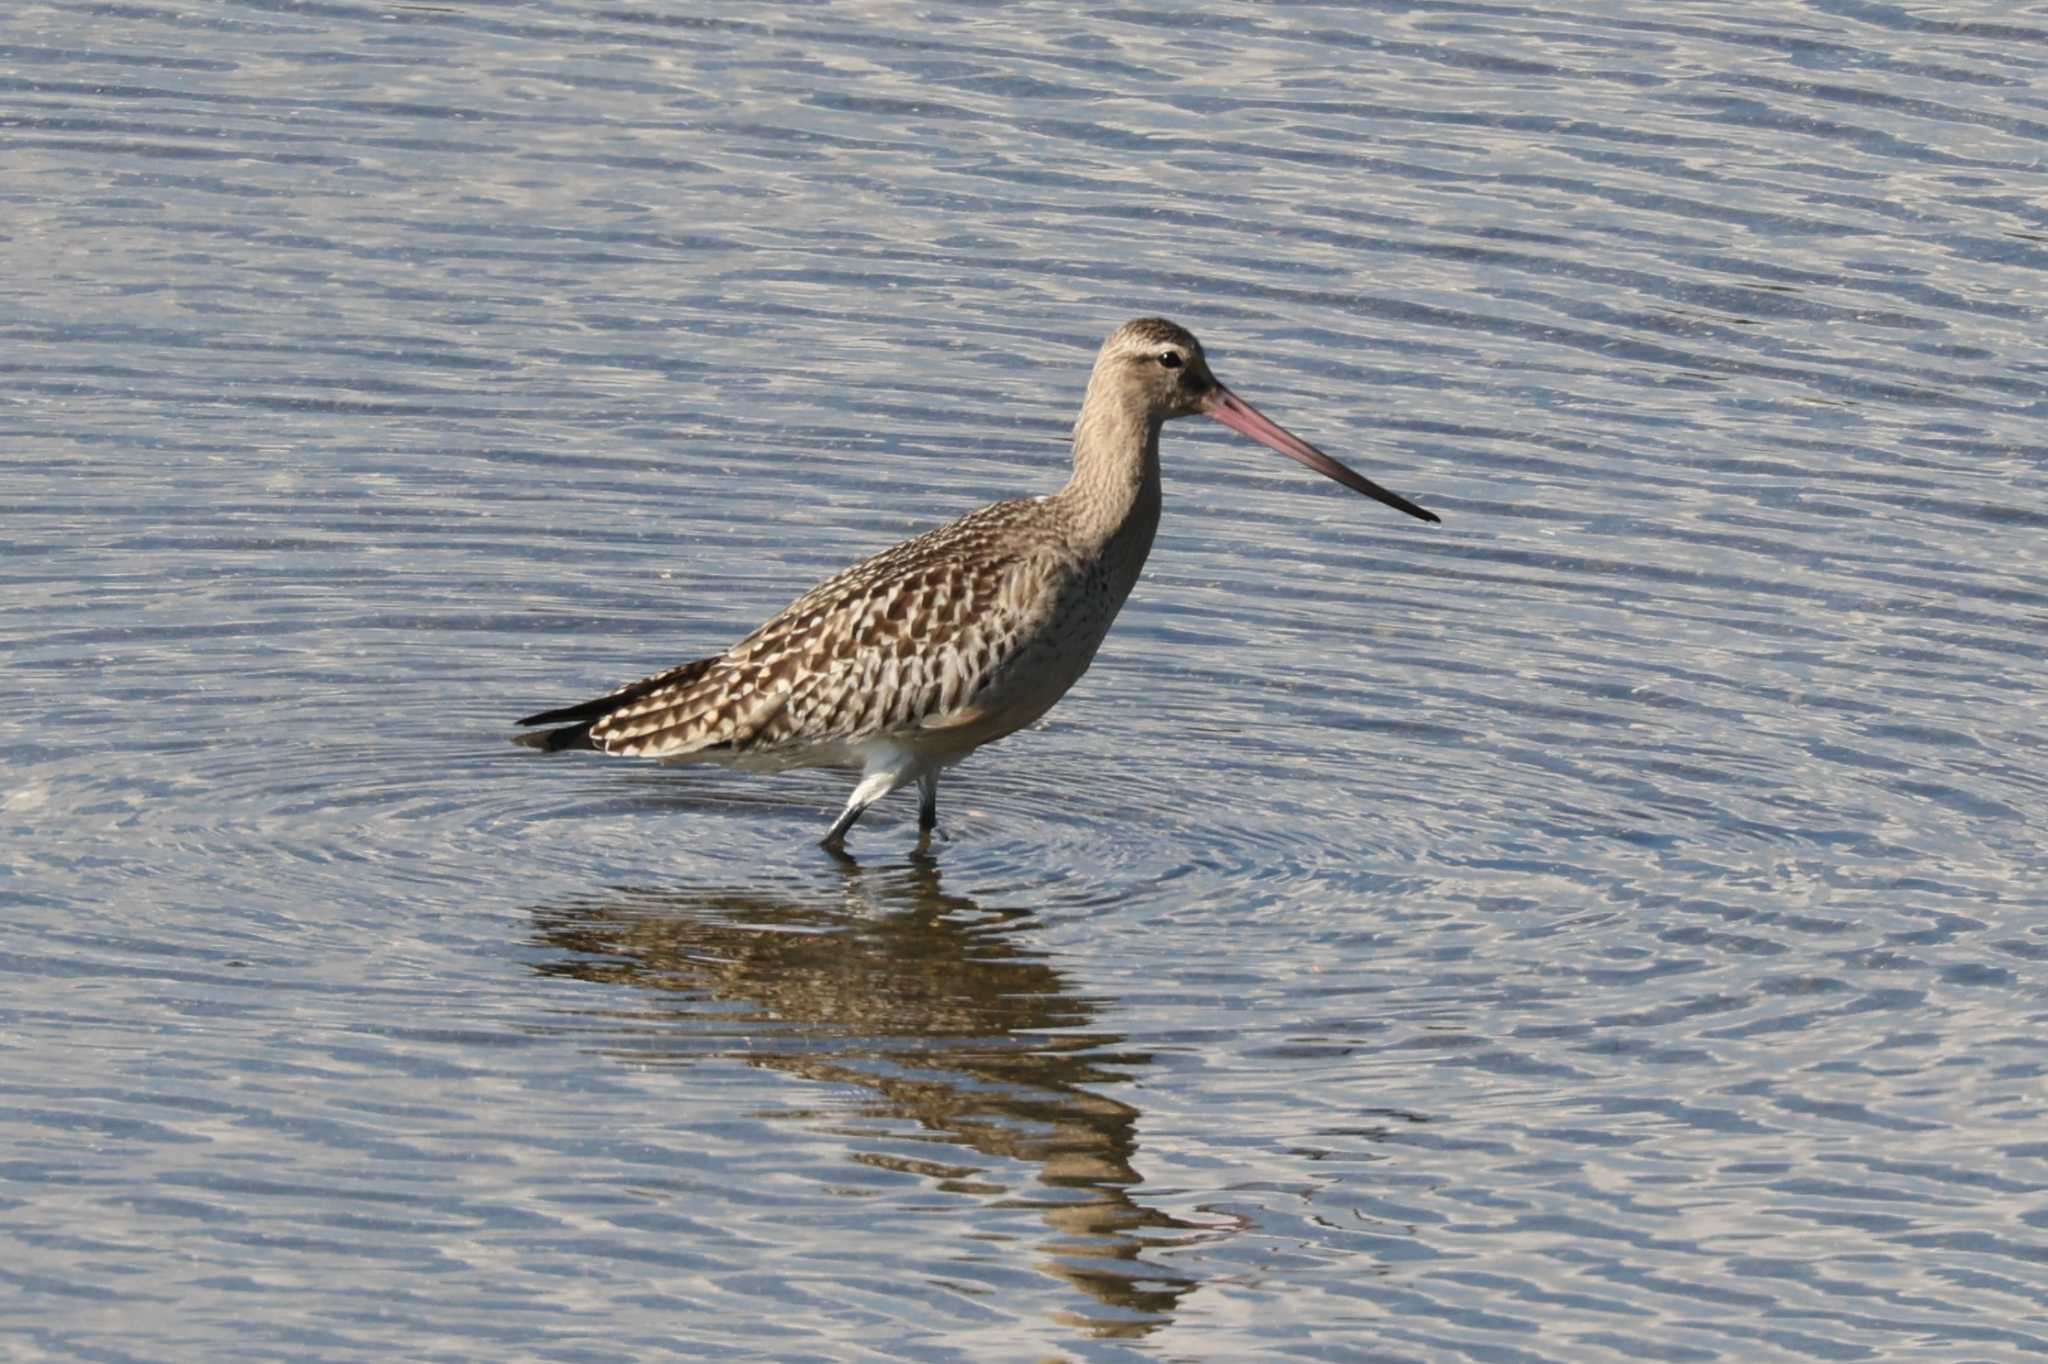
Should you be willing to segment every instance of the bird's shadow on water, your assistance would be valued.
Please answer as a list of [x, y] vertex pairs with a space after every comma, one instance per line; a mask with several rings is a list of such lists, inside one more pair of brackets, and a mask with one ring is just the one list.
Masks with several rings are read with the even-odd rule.
[[[872, 1098], [853, 1112], [901, 1130], [905, 1123], [978, 1159], [904, 1163], [898, 1157], [849, 1151], [849, 1160], [888, 1164], [980, 1195], [996, 1206], [1034, 1208], [1050, 1230], [1033, 1263], [1092, 1298], [1090, 1308], [1060, 1315], [1100, 1335], [1139, 1338], [1165, 1324], [1195, 1283], [1147, 1261], [1146, 1251], [1186, 1244], [1218, 1233], [1143, 1206], [1134, 1195], [1143, 1180], [1134, 1167], [1140, 1110], [1114, 1097], [1150, 1060], [1100, 1025], [1098, 1002], [1078, 994], [1031, 940], [1036, 918], [1027, 910], [991, 908], [943, 889], [938, 865], [927, 855], [872, 870], [844, 853], [795, 884], [678, 890], [623, 889], [533, 910], [534, 971], [634, 992], [594, 1003], [580, 1032], [604, 1054], [639, 1065], [722, 1056], [834, 1086], [859, 1086]], [[833, 1123], [846, 1136], [847, 1108], [797, 1117]]]

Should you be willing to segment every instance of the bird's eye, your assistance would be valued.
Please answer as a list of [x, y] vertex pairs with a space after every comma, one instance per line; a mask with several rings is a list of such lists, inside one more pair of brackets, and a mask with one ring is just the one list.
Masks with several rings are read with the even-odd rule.
[[1184, 364], [1183, 358], [1179, 352], [1172, 350], [1167, 350], [1160, 353], [1157, 358], [1159, 363], [1166, 369], [1178, 369]]

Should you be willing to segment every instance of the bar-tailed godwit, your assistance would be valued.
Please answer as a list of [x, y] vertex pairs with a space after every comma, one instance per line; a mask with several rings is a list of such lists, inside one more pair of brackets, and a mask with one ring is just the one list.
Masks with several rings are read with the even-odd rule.
[[1057, 494], [996, 503], [856, 564], [809, 591], [730, 649], [652, 675], [588, 702], [530, 715], [518, 724], [552, 727], [517, 736], [515, 742], [543, 750], [577, 749], [770, 771], [802, 767], [857, 767], [861, 778], [822, 843], [838, 849], [848, 828], [879, 798], [915, 780], [921, 789], [920, 830], [934, 830], [938, 774], [976, 748], [1017, 731], [1041, 717], [1084, 674], [1140, 573], [1154, 539], [1162, 504], [1158, 445], [1164, 421], [1204, 414], [1364, 495], [1431, 523], [1436, 515], [1380, 487], [1280, 427], [1215, 380], [1196, 337], [1170, 321], [1149, 317], [1125, 323], [1109, 336], [1098, 354], [1074, 431], [1072, 476]]

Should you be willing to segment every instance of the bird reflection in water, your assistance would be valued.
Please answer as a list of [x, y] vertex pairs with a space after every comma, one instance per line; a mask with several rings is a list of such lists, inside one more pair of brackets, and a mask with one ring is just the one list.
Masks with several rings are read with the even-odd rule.
[[834, 1085], [859, 1085], [877, 1097], [856, 1112], [885, 1121], [909, 1120], [948, 1144], [1035, 1169], [1037, 1182], [1059, 1194], [1034, 1199], [1005, 1186], [1000, 1167], [868, 1153], [853, 1158], [1017, 1205], [1028, 1201], [1054, 1230], [1040, 1266], [1110, 1308], [1062, 1316], [1105, 1336], [1141, 1337], [1165, 1322], [1193, 1284], [1141, 1259], [1146, 1249], [1185, 1244], [1212, 1232], [1134, 1202], [1137, 1110], [1095, 1090], [1125, 1083], [1146, 1056], [1113, 1049], [1122, 1038], [1094, 1030], [1095, 1005], [1071, 992], [1061, 974], [1019, 939], [1029, 913], [990, 909], [941, 889], [937, 865], [925, 857], [892, 869], [867, 871], [847, 857], [827, 885], [811, 882], [772, 890], [630, 891], [536, 911], [536, 944], [560, 954], [535, 965], [540, 973], [658, 993], [600, 1015], [614, 1031], [603, 1052], [639, 1063], [719, 1054]]

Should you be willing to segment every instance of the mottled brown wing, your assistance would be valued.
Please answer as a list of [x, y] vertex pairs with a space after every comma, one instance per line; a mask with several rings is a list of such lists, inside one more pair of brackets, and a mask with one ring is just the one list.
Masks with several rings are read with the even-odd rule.
[[653, 693], [609, 714], [593, 726], [593, 742], [610, 752], [675, 758], [714, 748], [745, 750], [828, 743], [952, 721], [1001, 671], [1030, 631], [1033, 603], [1045, 600], [1041, 586], [1063, 560], [1033, 502], [998, 504], [855, 565], [806, 594], [719, 658], [705, 674], [678, 691]]
[[678, 686], [652, 691], [615, 708], [590, 724], [591, 745], [608, 753], [630, 756], [674, 757], [746, 741], [757, 726], [757, 712], [774, 698], [751, 692], [728, 668], [726, 657], [707, 660], [708, 667]]
[[1027, 553], [916, 568], [893, 580], [875, 584], [832, 605], [820, 627], [791, 637], [792, 651], [771, 653], [753, 666], [763, 670], [765, 683], [787, 694], [778, 712], [762, 720], [751, 746], [829, 742], [945, 725], [959, 720], [1013, 659], [1029, 623], [1014, 613], [987, 609], [1036, 568]]

